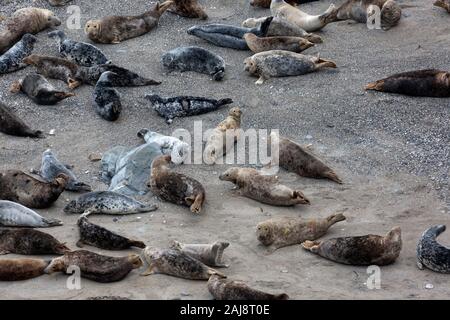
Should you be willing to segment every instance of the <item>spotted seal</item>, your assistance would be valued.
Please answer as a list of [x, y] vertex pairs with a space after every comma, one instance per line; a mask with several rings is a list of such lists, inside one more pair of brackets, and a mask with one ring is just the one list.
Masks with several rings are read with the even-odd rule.
[[33, 130], [26, 124], [16, 115], [4, 104], [0, 101], [0, 132], [10, 135], [22, 137], [43, 138], [43, 132], [39, 130]]
[[418, 261], [417, 263], [419, 268], [422, 269], [425, 267], [436, 272], [443, 273], [450, 273], [450, 249], [438, 243], [436, 238], [447, 229], [445, 225], [437, 225], [431, 227], [424, 232], [421, 237], [418, 244], [417, 249], [417, 257]]
[[49, 234], [37, 230], [25, 228], [16, 229], [4, 228], [0, 228], [0, 255], [9, 253], [27, 255], [41, 255], [52, 254], [61, 255], [71, 250], [67, 246], [59, 241]]
[[104, 119], [108, 121], [115, 121], [119, 118], [122, 108], [121, 100], [119, 92], [114, 88], [111, 82], [110, 78], [117, 75], [109, 71], [103, 73], [95, 86], [93, 94], [93, 98], [95, 103], [95, 109], [97, 113]]
[[288, 37], [284, 36], [274, 37], [258, 37], [252, 33], [248, 33], [244, 35], [244, 39], [252, 52], [256, 53], [273, 50], [284, 50], [299, 53], [315, 45], [306, 39], [299, 37]]
[[0, 259], [0, 281], [20, 281], [35, 278], [44, 274], [44, 269], [48, 266], [49, 262], [41, 259], [36, 259], [22, 258], [20, 259]]
[[212, 267], [229, 267], [229, 265], [223, 263], [222, 260], [224, 250], [229, 246], [228, 242], [217, 241], [211, 244], [186, 244], [173, 240], [170, 247], [172, 249], [179, 250], [195, 259], [199, 260], [206, 265]]
[[0, 74], [10, 73], [24, 68], [27, 66], [23, 61], [23, 59], [31, 54], [34, 48], [34, 44], [36, 43], [37, 39], [36, 37], [30, 34], [25, 34], [19, 42], [18, 42], [2, 55], [0, 57]]
[[43, 228], [64, 225], [61, 221], [57, 219], [48, 218], [44, 218], [34, 211], [20, 204], [13, 202], [5, 200], [0, 200], [0, 226], [9, 227], [20, 227]]

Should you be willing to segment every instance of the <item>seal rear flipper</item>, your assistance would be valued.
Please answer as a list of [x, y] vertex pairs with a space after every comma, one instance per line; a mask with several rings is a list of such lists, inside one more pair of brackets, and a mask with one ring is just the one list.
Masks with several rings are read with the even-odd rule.
[[259, 28], [257, 36], [264, 37], [266, 36], [269, 29], [271, 23], [274, 18], [273, 16], [269, 16], [262, 22]]
[[72, 78], [68, 78], [67, 82], [69, 89], [74, 89], [78, 87], [83, 83], [78, 80]]
[[158, 209], [158, 205], [154, 204], [150, 204], [152, 205], [147, 205], [142, 207], [138, 209], [138, 211], [143, 213], [148, 212], [156, 211]]
[[364, 87], [365, 90], [369, 90], [382, 91], [384, 90], [384, 85], [385, 81], [383, 80], [379, 80], [368, 84]]
[[15, 94], [20, 92], [22, 88], [22, 84], [20, 80], [15, 80], [17, 81], [14, 81], [11, 85], [9, 89], [10, 92]]
[[169, 0], [162, 3], [156, 3], [156, 8], [158, 11], [158, 13], [160, 16], [175, 3], [175, 1]]
[[82, 182], [75, 182], [73, 185], [73, 191], [86, 192], [90, 192], [92, 191], [92, 187], [91, 186], [86, 184]]
[[327, 10], [321, 15], [319, 16], [319, 20], [323, 22], [325, 26], [327, 24], [328, 24], [332, 22], [338, 21], [338, 17], [337, 17], [339, 10], [340, 9], [336, 8], [334, 4], [331, 4]]
[[218, 101], [218, 105], [221, 106], [231, 104], [233, 103], [233, 100], [229, 98], [224, 98], [226, 99], [222, 99]]
[[133, 247], [141, 248], [145, 248], [146, 246], [144, 242], [136, 240], [130, 240], [129, 245]]
[[302, 192], [298, 190], [294, 190], [293, 193], [293, 199], [297, 201], [295, 202], [298, 204], [306, 204], [310, 205], [311, 204], [309, 199], [305, 197], [303, 193]]
[[156, 266], [152, 266], [150, 265], [144, 272], [140, 274], [142, 276], [146, 276], [158, 273], [157, 267]]
[[320, 243], [322, 242], [318, 241], [311, 241], [307, 240], [301, 244], [303, 248], [310, 251], [314, 253], [317, 253], [319, 249]]
[[83, 248], [85, 244], [81, 239], [77, 241], [76, 246], [80, 248]]
[[60, 220], [51, 218], [44, 218], [43, 221], [45, 223], [49, 226], [51, 227], [54, 226], [62, 226], [63, 224], [64, 223]]
[[325, 68], [337, 68], [337, 66], [335, 62], [331, 60], [323, 59], [322, 59], [318, 57], [317, 56], [317, 60], [315, 62], [315, 70], [319, 70]]
[[325, 172], [323, 175], [323, 177], [327, 178], [339, 184], [343, 184], [342, 180], [339, 178], [335, 172], [330, 170], [330, 171]]
[[224, 274], [214, 269], [210, 268], [208, 268], [207, 274], [210, 276], [215, 275], [219, 276], [221, 278], [226, 278], [228, 277]]

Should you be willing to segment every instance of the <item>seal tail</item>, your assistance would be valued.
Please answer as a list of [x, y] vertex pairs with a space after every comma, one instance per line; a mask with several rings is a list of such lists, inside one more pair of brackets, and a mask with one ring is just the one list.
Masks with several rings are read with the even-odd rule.
[[384, 89], [384, 80], [380, 80], [373, 82], [366, 85], [364, 88], [366, 90], [383, 91]]
[[233, 103], [233, 100], [229, 98], [225, 98], [227, 99], [222, 99], [218, 101], [218, 105], [221, 106], [227, 105]]
[[338, 214], [333, 214], [327, 217], [326, 220], [328, 221], [329, 225], [330, 226], [338, 222], [346, 220], [346, 217], [341, 213], [336, 213]]
[[289, 300], [289, 296], [285, 293], [281, 293], [283, 294], [274, 295], [273, 298], [273, 300]]
[[306, 204], [310, 205], [310, 200], [306, 198], [302, 192], [298, 190], [294, 190], [293, 193], [293, 199], [295, 199], [296, 200], [298, 204]]
[[330, 68], [337, 68], [337, 66], [335, 62], [331, 60], [323, 59], [322, 59], [319, 57], [317, 57], [317, 59], [315, 62], [315, 66], [316, 70], [318, 70], [329, 67]]
[[228, 277], [224, 274], [214, 269], [210, 268], [209, 268], [207, 273], [208, 273], [209, 276], [216, 275], [221, 278], [226, 278]]
[[157, 6], [158, 13], [160, 16], [175, 3], [175, 1], [169, 0], [162, 3], [158, 3], [158, 8]]
[[74, 182], [74, 186], [73, 190], [75, 191], [79, 191], [90, 192], [92, 191], [92, 187], [89, 185], [82, 182], [76, 182], [75, 184]]
[[156, 204], [153, 204], [149, 205], [144, 205], [139, 208], [138, 211], [143, 213], [148, 212], [154, 211], [158, 209], [158, 206]]
[[32, 138], [43, 138], [45, 137], [43, 132], [39, 130], [31, 130], [27, 132], [27, 135]]
[[20, 80], [15, 80], [17, 81], [14, 81], [11, 85], [9, 89], [10, 92], [15, 94], [20, 92], [22, 88], [22, 85]]
[[47, 226], [51, 227], [56, 226], [62, 226], [63, 224], [64, 223], [60, 220], [51, 218], [45, 218], [44, 217], [43, 222], [48, 225]]
[[315, 34], [309, 34], [304, 37], [304, 38], [309, 41], [313, 43], [323, 43], [323, 41], [321, 37]]
[[62, 100], [67, 98], [75, 96], [75, 93], [69, 92], [57, 92], [56, 94], [55, 92], [55, 97], [56, 97]]
[[71, 251], [66, 245], [66, 243], [61, 243], [58, 245], [57, 246], [55, 250], [55, 253], [63, 255], [64, 254]]
[[317, 253], [319, 248], [319, 246], [321, 242], [319, 241], [311, 241], [307, 240], [301, 244], [303, 248], [310, 251], [314, 253]]
[[263, 37], [265, 37], [266, 36], [269, 29], [271, 23], [274, 18], [273, 16], [269, 16], [271, 17], [267, 17], [261, 24], [259, 30], [259, 35]]
[[323, 174], [323, 177], [327, 178], [339, 184], [343, 184], [342, 180], [341, 180], [335, 172], [331, 170], [329, 170]]
[[145, 248], [146, 246], [144, 242], [136, 240], [130, 240], [129, 245], [134, 247], [141, 248]]
[[331, 4], [327, 10], [321, 15], [319, 16], [319, 20], [323, 22], [324, 26], [325, 25], [329, 23], [337, 21], [337, 16], [339, 9], [334, 6], [336, 5], [332, 4]]

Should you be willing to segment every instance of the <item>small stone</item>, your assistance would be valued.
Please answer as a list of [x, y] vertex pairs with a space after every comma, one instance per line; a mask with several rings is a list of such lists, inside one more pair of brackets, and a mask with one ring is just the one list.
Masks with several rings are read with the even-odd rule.
[[305, 138], [309, 140], [313, 138], [311, 135], [306, 135], [306, 137]]
[[85, 174], [89, 174], [90, 172], [88, 169], [86, 172], [85, 170]]
[[180, 227], [183, 227], [184, 225], [185, 224], [180, 224]]
[[426, 289], [433, 289], [434, 287], [434, 285], [430, 283], [427, 283], [425, 286]]
[[95, 162], [100, 161], [102, 159], [102, 155], [99, 153], [93, 153], [89, 155], [88, 158], [90, 161]]
[[281, 273], [287, 273], [290, 272], [286, 269], [283, 269], [282, 268]]
[[142, 219], [139, 215], [137, 218], [136, 216], [136, 220], [139, 221]]
[[55, 134], [55, 129], [51, 129], [49, 132], [49, 135], [54, 136]]
[[183, 296], [189, 296], [192, 294], [185, 292], [181, 292], [180, 295]]
[[163, 220], [163, 224], [166, 224], [168, 222], [165, 220]]
[[113, 218], [113, 222], [118, 222], [119, 219], [117, 218]]

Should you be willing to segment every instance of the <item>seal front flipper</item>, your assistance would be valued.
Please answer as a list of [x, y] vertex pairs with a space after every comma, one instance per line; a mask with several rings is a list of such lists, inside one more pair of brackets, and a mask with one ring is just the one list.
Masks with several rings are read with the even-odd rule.
[[154, 265], [152, 265], [148, 267], [144, 272], [139, 275], [143, 276], [146, 276], [155, 274], [159, 273], [157, 267]]

